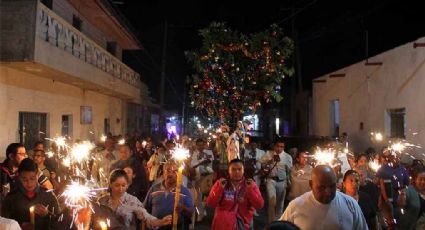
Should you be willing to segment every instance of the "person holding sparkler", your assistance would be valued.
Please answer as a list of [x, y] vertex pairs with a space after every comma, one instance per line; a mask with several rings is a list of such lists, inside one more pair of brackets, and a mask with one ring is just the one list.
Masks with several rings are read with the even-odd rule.
[[397, 221], [402, 213], [401, 209], [396, 209], [397, 205], [396, 203], [398, 199], [400, 193], [404, 192], [404, 190], [409, 184], [409, 176], [407, 170], [404, 166], [400, 164], [399, 156], [397, 156], [401, 153], [390, 148], [384, 150], [382, 154], [383, 162], [385, 162], [378, 171], [376, 175], [379, 179], [380, 188], [381, 192], [381, 196], [383, 200], [382, 207], [382, 211], [387, 224], [390, 229], [395, 228]]
[[136, 229], [136, 218], [144, 221], [148, 226], [157, 227], [165, 226], [171, 224], [171, 216], [166, 216], [161, 219], [155, 217], [148, 213], [141, 202], [135, 197], [127, 193], [128, 184], [129, 180], [127, 175], [125, 171], [121, 169], [118, 169], [111, 172], [110, 178], [109, 193], [98, 200], [100, 204], [108, 207], [114, 211], [115, 215], [119, 216], [123, 223], [122, 224], [129, 230]]
[[399, 208], [403, 209], [404, 214], [400, 216], [399, 221], [397, 225], [397, 229], [409, 230], [420, 229], [425, 229], [425, 170], [424, 166], [418, 166], [412, 170], [412, 184], [408, 186], [406, 190], [401, 193], [397, 202]]
[[35, 230], [43, 230], [50, 229], [50, 226], [59, 212], [59, 207], [58, 202], [54, 194], [46, 191], [38, 185], [37, 180], [38, 169], [33, 160], [26, 158], [21, 162], [17, 171], [18, 173], [17, 189], [8, 194], [2, 204], [2, 216], [16, 220], [20, 224], [23, 229], [27, 229], [31, 228]]
[[[163, 181], [159, 183], [155, 183], [150, 189], [145, 199], [144, 204], [147, 210], [153, 215], [159, 218], [165, 217], [173, 214], [174, 208], [177, 180], [178, 167], [177, 163], [172, 160], [169, 160], [164, 164], [163, 169]], [[190, 219], [194, 210], [193, 202], [191, 194], [189, 190], [185, 186], [181, 185], [180, 189], [179, 200], [179, 204], [177, 207], [179, 215], [177, 225], [179, 229], [187, 229], [190, 223], [189, 219]], [[171, 226], [164, 226], [159, 229], [163, 230], [167, 229], [171, 229]]]
[[250, 179], [245, 179], [244, 174], [244, 165], [242, 160], [238, 159], [234, 159], [228, 163], [228, 178], [221, 178], [215, 183], [207, 199], [207, 206], [215, 208], [215, 212], [211, 230], [228, 230], [251, 229], [253, 222], [253, 214], [256, 209], [261, 209], [264, 205], [264, 201], [258, 188], [254, 180]]

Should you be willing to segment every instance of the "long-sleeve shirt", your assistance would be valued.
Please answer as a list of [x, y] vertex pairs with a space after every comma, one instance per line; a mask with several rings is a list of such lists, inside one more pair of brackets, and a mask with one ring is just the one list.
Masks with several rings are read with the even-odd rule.
[[356, 200], [342, 193], [337, 191], [334, 199], [328, 204], [323, 204], [316, 200], [312, 192], [308, 192], [290, 202], [280, 220], [288, 221], [297, 225], [300, 229], [307, 230], [367, 230], [368, 228], [366, 221], [362, 213], [362, 211]]
[[16, 220], [20, 224], [27, 222], [30, 223], [30, 207], [39, 204], [48, 207], [49, 213], [48, 215], [43, 217], [35, 214], [35, 230], [40, 230], [49, 229], [51, 221], [55, 221], [59, 212], [60, 212], [58, 202], [55, 195], [51, 192], [47, 192], [43, 189], [39, 187], [36, 188], [34, 197], [30, 198], [26, 195], [24, 190], [20, 185], [19, 188], [12, 192], [8, 194], [3, 202], [2, 207], [2, 216], [8, 218]]
[[[264, 201], [258, 188], [254, 182], [252, 183], [252, 187], [245, 187], [245, 190], [243, 192], [231, 190], [227, 190], [220, 185], [220, 181], [217, 181], [211, 190], [206, 202], [207, 206], [214, 208], [216, 208], [215, 212], [230, 212], [237, 204], [237, 215], [242, 219], [244, 223], [245, 229], [249, 229], [250, 224], [253, 218], [253, 214], [256, 209], [261, 209], [264, 205]], [[214, 217], [211, 229], [214, 230], [237, 230], [233, 226], [227, 225], [220, 220]], [[244, 179], [241, 183], [245, 183]]]
[[123, 222], [127, 229], [136, 229], [136, 222], [134, 216], [136, 213], [136, 217], [141, 220], [146, 220], [147, 225], [151, 227], [152, 221], [157, 220], [157, 218], [148, 213], [144, 207], [142, 202], [135, 197], [127, 193], [124, 193], [120, 200], [120, 204], [114, 209], [112, 206], [112, 200], [109, 194], [101, 198], [99, 201], [100, 204], [107, 206], [113, 210], [115, 214], [122, 218]]

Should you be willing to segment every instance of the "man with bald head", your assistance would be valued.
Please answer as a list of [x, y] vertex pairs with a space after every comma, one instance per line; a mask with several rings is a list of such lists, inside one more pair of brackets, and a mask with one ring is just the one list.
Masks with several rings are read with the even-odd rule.
[[363, 230], [368, 229], [367, 224], [360, 208], [356, 200], [340, 192], [336, 191], [336, 177], [331, 167], [323, 165], [319, 165], [314, 168], [312, 172], [312, 176], [310, 182], [311, 191], [304, 194], [290, 202], [280, 220], [290, 221], [304, 230], [308, 230], [312, 229], [317, 230]]

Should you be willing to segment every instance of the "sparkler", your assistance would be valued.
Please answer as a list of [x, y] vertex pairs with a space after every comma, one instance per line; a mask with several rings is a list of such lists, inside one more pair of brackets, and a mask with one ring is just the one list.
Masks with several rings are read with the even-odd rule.
[[383, 140], [383, 135], [379, 132], [371, 132], [371, 135], [374, 140], [379, 142]]
[[76, 161], [76, 162], [80, 163], [84, 160], [87, 160], [89, 157], [90, 152], [95, 146], [94, 144], [88, 141], [82, 141], [84, 142], [76, 143], [74, 144], [71, 150], [71, 157], [72, 161]]
[[50, 151], [48, 151], [47, 153], [46, 151], [46, 155], [48, 158], [52, 158], [54, 156], [54, 152]]
[[336, 166], [335, 159], [336, 161], [336, 154], [335, 150], [331, 149], [323, 149], [318, 148], [314, 155], [315, 156], [313, 156], [317, 163], [317, 165], [328, 165], [332, 167]]
[[184, 167], [183, 161], [189, 157], [189, 151], [188, 149], [180, 148], [176, 148], [172, 154], [172, 158], [178, 162], [176, 163], [180, 164], [180, 166], [178, 170], [176, 186], [175, 198], [173, 216], [173, 230], [177, 230], [178, 216], [178, 212], [177, 207], [179, 203], [181, 185], [182, 183], [182, 174]]
[[76, 209], [78, 210], [87, 207], [95, 196], [96, 195], [95, 190], [91, 189], [88, 187], [84, 185], [82, 185], [75, 181], [72, 181], [70, 185], [67, 185], [66, 189], [65, 190], [60, 196], [65, 198], [65, 205], [71, 208], [72, 209]]
[[96, 191], [103, 190], [105, 190], [103, 188], [97, 189], [92, 189], [89, 187], [85, 185], [83, 185], [76, 181], [70, 181], [72, 182], [68, 185], [67, 185], [64, 191], [60, 196], [65, 198], [64, 202], [66, 206], [70, 208], [73, 212], [73, 219], [71, 223], [71, 228], [77, 216], [79, 211], [86, 208], [92, 209], [91, 204], [92, 200], [96, 197]]
[[124, 145], [125, 143], [125, 139], [123, 138], [124, 139], [120, 139], [118, 142], [119, 145]]
[[375, 172], [377, 172], [380, 168], [381, 166], [377, 160], [375, 160], [370, 162], [369, 163], [369, 168], [373, 170]]
[[145, 148], [147, 144], [148, 143], [144, 140], [142, 143], [142, 147]]
[[65, 150], [69, 147], [66, 143], [66, 138], [62, 136], [58, 136], [60, 137], [51, 138], [53, 139], [47, 138], [46, 139], [54, 142], [58, 148], [59, 151], [64, 150]]

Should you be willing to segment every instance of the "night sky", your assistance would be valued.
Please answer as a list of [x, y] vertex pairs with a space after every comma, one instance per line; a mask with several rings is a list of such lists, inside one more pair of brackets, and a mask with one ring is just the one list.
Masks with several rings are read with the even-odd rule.
[[250, 33], [265, 30], [271, 23], [278, 23], [290, 38], [296, 30], [298, 38], [301, 72], [304, 89], [311, 89], [311, 80], [321, 75], [362, 60], [366, 58], [366, 29], [368, 33], [368, 55], [372, 56], [425, 35], [425, 1], [366, 1], [360, 0], [356, 1], [294, 0], [244, 2], [224, 1], [199, 1], [193, 2], [171, 1], [153, 1], [115, 0], [111, 1], [129, 21], [144, 47], [144, 51], [130, 52], [124, 53], [124, 60], [142, 74], [142, 80], [148, 84], [153, 98], [159, 100], [159, 85], [164, 23], [166, 18], [168, 25], [168, 42], [166, 76], [166, 108], [180, 111], [184, 92], [184, 80], [192, 71], [184, 56], [184, 50], [199, 48], [202, 44], [197, 30], [205, 27], [212, 21], [219, 21], [226, 22], [231, 27], [244, 33]]

